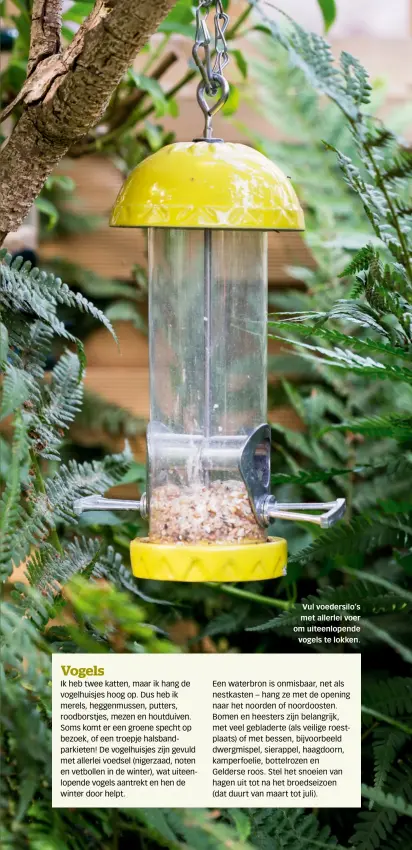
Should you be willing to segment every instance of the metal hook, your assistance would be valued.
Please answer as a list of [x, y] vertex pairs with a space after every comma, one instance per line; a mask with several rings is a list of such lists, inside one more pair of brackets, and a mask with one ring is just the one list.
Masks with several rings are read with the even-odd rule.
[[227, 81], [221, 74], [215, 73], [213, 79], [217, 86], [217, 90], [221, 89], [221, 94], [219, 99], [210, 106], [206, 99], [206, 86], [204, 82], [200, 82], [197, 88], [197, 101], [205, 117], [204, 140], [213, 140], [212, 119], [215, 114], [222, 108], [227, 101], [229, 94], [229, 85]]

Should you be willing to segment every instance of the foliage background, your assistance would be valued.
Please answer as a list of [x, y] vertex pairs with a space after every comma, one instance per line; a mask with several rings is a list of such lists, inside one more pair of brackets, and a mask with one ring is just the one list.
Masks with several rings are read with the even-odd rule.
[[[128, 569], [128, 543], [145, 525], [129, 516], [87, 515], [79, 524], [73, 510], [73, 499], [129, 480], [140, 484], [145, 473], [128, 452], [105, 456], [93, 450], [84, 462], [70, 436], [70, 425], [84, 410], [82, 340], [73, 336], [70, 318], [82, 312], [81, 338], [99, 322], [109, 328], [121, 308], [133, 317], [136, 298], [116, 281], [98, 281], [106, 295], [95, 307], [85, 298], [91, 279], [75, 266], [70, 269], [69, 288], [51, 273], [5, 257], [1, 269], [1, 357], [4, 373], [1, 414], [7, 428], [0, 438], [2, 493], [0, 524], [0, 563], [4, 585], [2, 622], [3, 846], [63, 850], [92, 847], [118, 848], [133, 840], [139, 848], [251, 848], [293, 850], [335, 847], [363, 850], [396, 850], [411, 843], [412, 626], [412, 504], [410, 498], [412, 404], [410, 220], [412, 212], [410, 190], [411, 154], [397, 133], [374, 118], [367, 72], [345, 53], [336, 67], [325, 42], [289, 21], [280, 26], [267, 19], [260, 3], [254, 1], [255, 16], [245, 15], [237, 31], [258, 39], [262, 58], [251, 69], [263, 106], [275, 120], [297, 128], [301, 145], [274, 145], [264, 138], [253, 138], [254, 144], [294, 172], [294, 182], [306, 208], [307, 238], [317, 263], [315, 270], [295, 269], [305, 288], [278, 295], [271, 307], [271, 334], [286, 341], [275, 367], [286, 377], [273, 394], [273, 404], [289, 401], [306, 427], [302, 434], [273, 424], [273, 488], [282, 500], [348, 498], [348, 521], [325, 533], [302, 525], [276, 526], [276, 534], [287, 534], [291, 555], [285, 580], [251, 585], [185, 585], [135, 581]], [[302, 599], [362, 605], [364, 810], [115, 810], [51, 810], [50, 761], [50, 656], [53, 651], [152, 652], [186, 651], [249, 652], [325, 651], [326, 646], [301, 647], [292, 628], [299, 621]], [[84, 142], [116, 158], [124, 170], [168, 140], [162, 130], [161, 116], [176, 108], [175, 93], [164, 93], [158, 80], [146, 73], [137, 80], [129, 74], [109, 105], [107, 119], [115, 124], [127, 100], [121, 124]], [[19, 0], [17, 22], [19, 36], [2, 86], [7, 100], [23, 83], [28, 42], [29, 6]], [[38, 200], [45, 227], [69, 228], [88, 224], [64, 213], [60, 197], [75, 188], [53, 177]], [[164, 55], [170, 31], [193, 36], [193, 10], [181, 0], [164, 25], [159, 55], [148, 52], [147, 71]], [[125, 412], [102, 404], [98, 412], [109, 431], [133, 434], [138, 426]], [[25, 560], [28, 583], [9, 582], [13, 564]], [[77, 3], [69, 10], [67, 24], [82, 20], [90, 3]], [[245, 59], [234, 48], [234, 58], [246, 74]], [[146, 123], [154, 112], [158, 123]]]

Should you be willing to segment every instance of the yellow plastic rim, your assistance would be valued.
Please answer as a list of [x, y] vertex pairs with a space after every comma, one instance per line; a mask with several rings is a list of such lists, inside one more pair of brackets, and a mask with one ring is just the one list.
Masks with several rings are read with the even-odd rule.
[[111, 226], [138, 227], [285, 230], [300, 231], [304, 229], [304, 217], [299, 201], [288, 177], [273, 162], [257, 151], [245, 145], [232, 143], [180, 142], [165, 147], [143, 161], [132, 171], [119, 194], [112, 213]]
[[287, 556], [287, 542], [281, 538], [269, 538], [267, 542], [246, 545], [170, 544], [153, 544], [146, 538], [137, 538], [130, 543], [131, 564], [134, 577], [165, 581], [198, 582], [239, 582], [264, 580], [276, 578], [286, 574]]

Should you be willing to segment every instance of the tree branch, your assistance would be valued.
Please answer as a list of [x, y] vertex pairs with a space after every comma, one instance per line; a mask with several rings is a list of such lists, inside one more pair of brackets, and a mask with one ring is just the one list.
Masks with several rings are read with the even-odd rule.
[[48, 57], [59, 53], [61, 46], [61, 29], [62, 7], [62, 0], [34, 0], [32, 10], [32, 18], [30, 38], [30, 47], [27, 72], [28, 76], [34, 71], [40, 61]]
[[[100, 135], [94, 134], [82, 139], [80, 143], [70, 148], [69, 155], [74, 158], [94, 153], [104, 144], [108, 135], [111, 139], [111, 134], [129, 120], [134, 111], [147, 96], [147, 92], [140, 89], [136, 89], [130, 94], [119, 101], [109, 118], [103, 117], [103, 124], [107, 125], [107, 129], [105, 133]], [[158, 80], [174, 65], [178, 58], [177, 54], [172, 51], [163, 58], [151, 75], [151, 79]]]
[[0, 153], [0, 182], [2, 189], [0, 204], [0, 244], [7, 233], [18, 228], [52, 170], [69, 148], [85, 136], [90, 129], [95, 126], [104, 112], [113, 91], [139, 51], [177, 0], [96, 0], [94, 9], [79, 29], [70, 45], [59, 55], [49, 56], [40, 61], [27, 79], [18, 99], [26, 106], [8, 141]]

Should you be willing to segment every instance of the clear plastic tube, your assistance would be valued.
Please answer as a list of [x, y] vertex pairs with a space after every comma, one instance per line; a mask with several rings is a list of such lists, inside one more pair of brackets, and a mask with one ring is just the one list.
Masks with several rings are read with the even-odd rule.
[[148, 432], [149, 462], [149, 514], [151, 539], [187, 542], [217, 542], [262, 540], [265, 534], [254, 518], [239, 468], [240, 454], [249, 434], [266, 420], [267, 396], [267, 241], [265, 233], [258, 231], [210, 231], [158, 228], [149, 231], [150, 367], [151, 420]]

